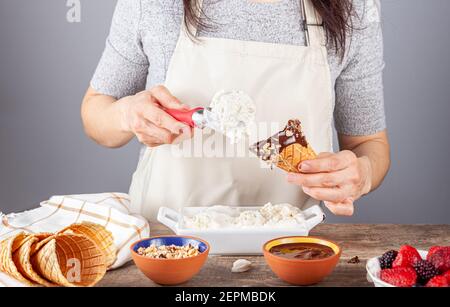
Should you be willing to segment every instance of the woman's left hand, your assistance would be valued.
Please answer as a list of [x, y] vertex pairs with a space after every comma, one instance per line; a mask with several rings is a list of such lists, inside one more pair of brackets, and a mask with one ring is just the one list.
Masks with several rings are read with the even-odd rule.
[[338, 215], [351, 216], [354, 212], [353, 202], [371, 191], [371, 186], [372, 170], [369, 158], [365, 157], [358, 158], [352, 151], [345, 150], [338, 153], [322, 153], [314, 160], [305, 161], [300, 164], [300, 174], [290, 173], [288, 176], [288, 182], [301, 186], [304, 192], [315, 199], [323, 201], [327, 207], [333, 214]]

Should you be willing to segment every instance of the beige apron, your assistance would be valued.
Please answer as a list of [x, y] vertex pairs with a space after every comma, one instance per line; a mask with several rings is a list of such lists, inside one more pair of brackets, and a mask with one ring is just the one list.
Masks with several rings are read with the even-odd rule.
[[168, 69], [165, 86], [184, 103], [194, 107], [207, 107], [215, 93], [221, 90], [243, 90], [256, 102], [256, 126], [250, 140], [234, 147], [221, 135], [207, 129], [195, 131], [194, 138], [179, 145], [166, 145], [155, 148], [146, 148], [134, 174], [130, 190], [132, 211], [140, 214], [155, 222], [159, 208], [165, 206], [178, 210], [183, 207], [220, 205], [237, 206], [259, 206], [268, 203], [289, 203], [304, 209], [318, 203], [303, 193], [300, 187], [286, 183], [286, 173], [277, 169], [271, 170], [263, 167], [260, 161], [246, 150], [250, 142], [262, 139], [282, 129], [289, 119], [296, 118], [301, 120], [307, 138], [317, 152], [332, 152], [332, 88], [323, 27], [318, 26], [321, 22], [310, 1], [306, 0], [302, 8], [307, 20], [305, 30], [307, 46], [298, 46], [202, 37], [199, 42], [193, 42], [186, 33], [186, 28], [182, 27], [179, 39]]

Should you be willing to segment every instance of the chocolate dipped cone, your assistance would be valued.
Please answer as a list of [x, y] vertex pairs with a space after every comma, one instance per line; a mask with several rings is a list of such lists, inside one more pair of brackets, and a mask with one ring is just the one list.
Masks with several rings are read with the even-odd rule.
[[271, 166], [274, 165], [288, 172], [299, 173], [299, 165], [304, 161], [313, 159], [317, 156], [312, 147], [310, 146], [302, 132], [300, 120], [290, 120], [287, 125], [283, 130], [267, 139], [259, 142], [250, 147], [250, 150], [256, 154], [260, 159], [270, 164]]

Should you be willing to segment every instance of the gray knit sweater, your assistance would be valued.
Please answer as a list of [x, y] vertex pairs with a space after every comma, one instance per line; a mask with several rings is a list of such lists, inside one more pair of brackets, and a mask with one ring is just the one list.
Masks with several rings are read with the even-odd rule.
[[[183, 8], [181, 0], [118, 0], [109, 35], [104, 51], [90, 85], [98, 92], [118, 98], [134, 94], [145, 89], [164, 83], [166, 72], [178, 38], [182, 22]], [[379, 12], [374, 0], [353, 0], [357, 15], [353, 19], [355, 29], [349, 39], [347, 53], [342, 61], [329, 46], [329, 59], [331, 71], [332, 85], [335, 93], [334, 108], [335, 125], [338, 132], [347, 135], [370, 135], [386, 129], [384, 107], [382, 73], [384, 67], [382, 34]], [[200, 31], [200, 36], [296, 45], [304, 45], [305, 39], [301, 24], [300, 4], [298, 0], [283, 0], [271, 3], [256, 3], [249, 0], [204, 0], [204, 12], [214, 24], [211, 29]]]

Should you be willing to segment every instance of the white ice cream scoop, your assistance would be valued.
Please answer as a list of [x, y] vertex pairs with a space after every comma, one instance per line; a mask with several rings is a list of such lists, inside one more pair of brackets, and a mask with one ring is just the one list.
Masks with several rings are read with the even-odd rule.
[[216, 94], [212, 100], [210, 108], [196, 108], [188, 111], [184, 111], [169, 109], [165, 111], [177, 120], [182, 122], [192, 127], [196, 127], [202, 129], [207, 127], [217, 131], [227, 136], [234, 143], [238, 141], [247, 134], [248, 136], [250, 127], [255, 122], [255, 106], [252, 100], [248, 95], [241, 91], [221, 91]]

